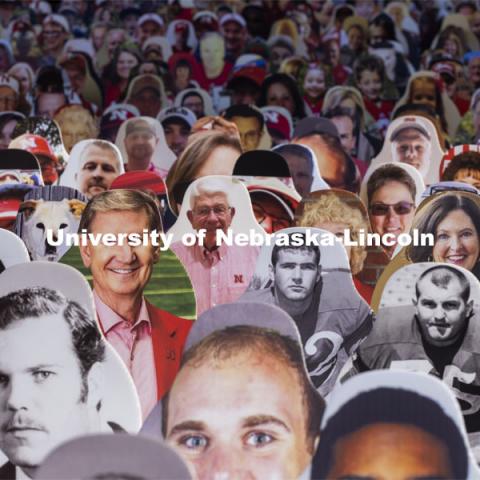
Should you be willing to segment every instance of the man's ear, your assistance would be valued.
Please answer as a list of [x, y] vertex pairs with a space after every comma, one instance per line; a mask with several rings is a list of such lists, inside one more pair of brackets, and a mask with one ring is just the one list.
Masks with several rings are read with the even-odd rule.
[[191, 224], [193, 225], [193, 212], [190, 210], [188, 210], [186, 216], [187, 214], [187, 217]]
[[92, 248], [89, 242], [85, 245], [81, 241], [79, 247], [80, 254], [82, 258], [83, 263], [86, 268], [90, 268], [92, 261], [91, 262], [92, 252]]
[[153, 264], [157, 263], [159, 261], [160, 257], [160, 247], [155, 247], [153, 253]]
[[473, 312], [474, 302], [475, 301], [471, 300], [466, 304], [466, 316], [467, 318], [471, 316], [472, 312]]
[[231, 218], [233, 219], [234, 216], [236, 212], [235, 207], [231, 207]]
[[275, 270], [274, 272], [274, 267], [271, 263], [269, 266], [269, 278], [273, 283], [274, 281], [274, 276]]
[[318, 283], [320, 281], [321, 277], [322, 268], [320, 264], [318, 266], [317, 272], [316, 279], [315, 283]]
[[97, 362], [92, 365], [87, 375], [87, 382], [88, 392], [87, 403], [93, 410], [97, 410], [97, 405], [102, 401], [103, 397], [103, 390], [102, 386], [105, 380], [104, 377], [104, 366], [99, 362]]
[[414, 298], [412, 298], [412, 302], [415, 307], [419, 306], [418, 305], [418, 299]]

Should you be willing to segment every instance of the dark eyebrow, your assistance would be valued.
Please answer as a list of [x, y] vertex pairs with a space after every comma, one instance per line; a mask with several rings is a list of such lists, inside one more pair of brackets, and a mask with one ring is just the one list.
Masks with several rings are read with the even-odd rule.
[[61, 365], [53, 364], [39, 364], [28, 368], [27, 371], [30, 372], [34, 372], [39, 370], [50, 369], [54, 368], [57, 369], [61, 369], [62, 367]]
[[271, 415], [265, 415], [259, 414], [261, 415], [256, 415], [248, 417], [242, 422], [242, 428], [249, 428], [256, 427], [268, 424], [273, 424], [279, 426], [284, 429], [288, 432], [291, 432], [291, 429], [283, 421], [276, 417]]
[[174, 434], [183, 432], [187, 430], [199, 431], [203, 431], [206, 430], [206, 426], [204, 422], [196, 421], [192, 420], [188, 420], [186, 421], [178, 424], [174, 426], [167, 436], [173, 435]]

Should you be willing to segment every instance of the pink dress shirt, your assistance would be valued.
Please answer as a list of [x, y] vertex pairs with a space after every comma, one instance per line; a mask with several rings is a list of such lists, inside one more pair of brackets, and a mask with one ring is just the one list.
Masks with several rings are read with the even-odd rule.
[[102, 301], [94, 290], [94, 301], [102, 330], [107, 340], [119, 355], [132, 376], [139, 398], [144, 420], [157, 403], [157, 385], [150, 319], [148, 313], [145, 299], [143, 298], [139, 314], [133, 325], [131, 325]]
[[256, 246], [240, 246], [236, 245], [228, 246], [223, 244], [215, 250], [209, 251], [203, 247], [197, 245], [191, 246], [186, 246], [181, 242], [176, 242], [171, 247], [184, 266], [191, 279], [196, 298], [197, 316], [207, 309], [217, 305], [236, 301], [244, 292], [248, 286], [255, 270], [256, 263], [260, 248]]

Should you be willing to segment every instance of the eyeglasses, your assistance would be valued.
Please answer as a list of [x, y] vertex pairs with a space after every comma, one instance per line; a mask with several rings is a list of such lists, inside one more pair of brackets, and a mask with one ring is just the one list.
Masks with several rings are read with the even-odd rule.
[[476, 194], [480, 194], [479, 190], [472, 186], [459, 181], [447, 181], [431, 185], [423, 193], [421, 198], [426, 198], [437, 193], [447, 191], [463, 191]]
[[374, 216], [386, 216], [389, 212], [391, 208], [394, 210], [397, 215], [404, 215], [409, 214], [414, 206], [414, 204], [406, 201], [402, 201], [394, 204], [387, 204], [379, 202], [371, 204], [369, 209], [370, 213]]
[[43, 30], [43, 32], [42, 32], [44, 36], [56, 37], [61, 35], [62, 34], [62, 30]]
[[281, 229], [288, 228], [291, 226], [291, 220], [283, 218], [278, 218], [265, 211], [265, 209], [261, 205], [253, 203], [253, 209], [255, 217], [258, 223], [261, 224], [269, 217], [271, 220], [273, 233], [274, 232]]
[[226, 207], [222, 205], [217, 205], [219, 206], [209, 207], [202, 207], [196, 210], [193, 210], [193, 212], [196, 216], [201, 217], [205, 217], [209, 216], [212, 211], [216, 217], [222, 217], [226, 215], [231, 209], [231, 207]]

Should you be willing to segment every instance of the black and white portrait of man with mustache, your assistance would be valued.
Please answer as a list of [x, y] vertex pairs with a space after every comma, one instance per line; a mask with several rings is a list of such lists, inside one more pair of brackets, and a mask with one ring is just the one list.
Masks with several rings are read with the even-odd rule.
[[102, 420], [101, 372], [105, 357], [105, 343], [94, 319], [84, 308], [50, 288], [32, 287], [12, 292], [0, 298], [0, 449], [10, 461], [0, 468], [0, 479], [32, 477], [44, 458], [55, 448], [67, 440], [93, 432], [123, 430], [116, 424]]

